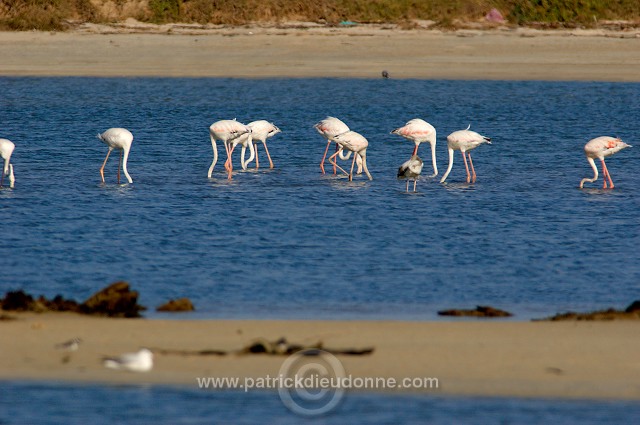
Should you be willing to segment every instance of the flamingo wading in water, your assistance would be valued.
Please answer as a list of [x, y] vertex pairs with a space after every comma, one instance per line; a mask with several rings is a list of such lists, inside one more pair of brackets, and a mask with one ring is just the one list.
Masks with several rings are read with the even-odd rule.
[[353, 131], [349, 131], [333, 137], [335, 142], [339, 145], [339, 150], [330, 157], [329, 160], [334, 166], [338, 168], [346, 174], [348, 173], [338, 166], [335, 157], [339, 155], [344, 150], [346, 150], [354, 153], [354, 157], [352, 161], [351, 169], [349, 174], [349, 181], [352, 181], [353, 177], [353, 171], [357, 156], [362, 158], [362, 166], [369, 180], [372, 180], [372, 177], [368, 170], [366, 162], [366, 150], [368, 146], [368, 142], [367, 139], [358, 133]]
[[104, 169], [108, 159], [112, 150], [117, 149], [121, 151], [120, 159], [118, 167], [117, 178], [117, 183], [120, 184], [120, 167], [121, 167], [129, 183], [133, 183], [132, 179], [127, 170], [127, 162], [133, 138], [132, 134], [129, 130], [122, 128], [110, 128], [101, 134], [97, 134], [97, 138], [104, 142], [109, 148], [108, 152], [100, 170], [101, 177], [103, 183], [105, 182], [104, 175]]
[[[327, 144], [320, 166], [322, 174], [325, 174], [324, 164], [331, 142], [335, 142], [335, 137], [350, 131], [349, 127], [339, 119], [334, 117], [329, 116], [314, 125], [314, 127], [324, 138], [328, 140]], [[338, 145], [336, 145], [336, 152], [340, 152], [339, 156], [343, 160], [348, 160], [352, 152], [348, 152], [346, 156], [340, 150]], [[362, 158], [357, 155], [356, 162], [358, 166], [357, 174], [361, 173], [362, 163]], [[337, 170], [337, 162], [333, 167], [335, 175]]]
[[[255, 153], [256, 169], [259, 169], [259, 161], [257, 147], [258, 146], [257, 141], [261, 141], [264, 147], [270, 164], [270, 168], [273, 169], [274, 165], [267, 147], [266, 140], [281, 132], [279, 128], [272, 123], [265, 120], [252, 121], [247, 125], [251, 130], [251, 139]], [[252, 159], [251, 157], [246, 163], [250, 163]]]
[[434, 177], [437, 176], [438, 172], [436, 160], [436, 130], [432, 125], [421, 119], [416, 118], [409, 121], [403, 126], [392, 131], [391, 134], [399, 135], [415, 143], [415, 147], [412, 154], [412, 157], [417, 155], [418, 148], [421, 143], [426, 142], [430, 143], [432, 156], [432, 164], [434, 172], [430, 177]]
[[[461, 130], [451, 133], [447, 138], [449, 158], [449, 164], [447, 170], [439, 183], [444, 183], [452, 168], [454, 156], [454, 150], [460, 150], [462, 154], [467, 174], [467, 183], [475, 183], [476, 179], [476, 175], [472, 160], [469, 151], [485, 143], [491, 144], [491, 138], [483, 136], [476, 132], [469, 130], [470, 124], [466, 130]], [[467, 163], [467, 156], [468, 155], [469, 163], [471, 170], [471, 174], [469, 171], [469, 167]]]
[[231, 157], [230, 154], [229, 142], [241, 136], [246, 133], [250, 133], [251, 131], [248, 127], [240, 123], [234, 119], [235, 120], [221, 120], [213, 123], [209, 129], [213, 152], [213, 160], [208, 172], [208, 178], [211, 178], [213, 171], [218, 159], [218, 153], [216, 140], [222, 141], [225, 147], [227, 154], [227, 160], [225, 163], [225, 168], [229, 173], [229, 180], [231, 177], [231, 172], [228, 166]]
[[0, 139], [0, 156], [4, 161], [2, 172], [0, 176], [0, 187], [2, 187], [4, 180], [5, 175], [8, 175], [10, 184], [10, 188], [14, 188], [15, 179], [13, 171], [13, 166], [10, 162], [10, 159], [15, 147], [14, 143], [7, 139]]
[[604, 158], [611, 156], [621, 150], [631, 146], [627, 144], [618, 138], [607, 136], [601, 136], [591, 140], [585, 145], [584, 149], [586, 157], [594, 172], [594, 177], [582, 179], [579, 187], [582, 188], [585, 182], [595, 182], [598, 178], [598, 171], [594, 159], [600, 159], [603, 175], [603, 189], [607, 189], [607, 181], [608, 179], [610, 189], [614, 189], [614, 185], [607, 168]]
[[406, 192], [410, 191], [409, 190], [409, 181], [413, 180], [414, 184], [413, 191], [416, 192], [417, 179], [418, 179], [421, 173], [423, 166], [423, 162], [419, 156], [413, 155], [411, 158], [400, 166], [397, 175], [398, 179], [406, 179]]

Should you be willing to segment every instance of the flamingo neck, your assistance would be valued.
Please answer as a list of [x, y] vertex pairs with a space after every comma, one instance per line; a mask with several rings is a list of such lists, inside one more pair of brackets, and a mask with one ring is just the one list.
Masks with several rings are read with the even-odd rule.
[[447, 170], [441, 180], [440, 183], [444, 183], [450, 172], [452, 168], [454, 156], [454, 151], [452, 148], [448, 148], [449, 156], [449, 164]]
[[431, 143], [432, 163], [434, 172], [435, 173], [431, 176], [434, 177], [438, 175], [437, 163], [436, 160], [436, 145], [435, 141]]
[[595, 182], [598, 178], [598, 172], [597, 167], [593, 159], [587, 156], [587, 160], [592, 168], [594, 172], [594, 177], [592, 178], [583, 178], [580, 183], [580, 188], [583, 188], [584, 183], [587, 182], [591, 182], [589, 183]]
[[122, 166], [123, 171], [127, 179], [130, 184], [133, 183], [132, 179], [127, 170], [127, 162], [129, 154], [129, 149], [124, 149], [124, 152]]

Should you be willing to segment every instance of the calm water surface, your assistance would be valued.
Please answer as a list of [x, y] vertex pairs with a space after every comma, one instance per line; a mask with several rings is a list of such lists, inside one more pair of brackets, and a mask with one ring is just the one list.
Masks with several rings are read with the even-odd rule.
[[640, 404], [636, 402], [616, 401], [562, 401], [543, 399], [490, 398], [474, 397], [444, 397], [436, 395], [399, 395], [368, 393], [348, 393], [339, 406], [326, 416], [306, 418], [295, 415], [286, 409], [275, 392], [255, 392], [211, 391], [155, 386], [77, 386], [42, 383], [38, 384], [3, 382], [5, 392], [0, 400], [0, 424], [67, 424], [71, 425], [129, 423], [154, 424], [298, 424], [302, 423], [319, 424], [453, 424], [512, 424], [533, 423], [574, 424], [631, 423], [640, 413]]
[[[80, 300], [114, 280], [127, 279], [141, 294], [141, 302], [151, 308], [171, 298], [189, 296], [199, 310], [189, 318], [287, 318], [434, 319], [437, 309], [488, 304], [513, 311], [522, 320], [567, 310], [623, 306], [640, 297], [639, 147], [625, 150], [608, 161], [616, 190], [576, 189], [581, 178], [592, 175], [582, 150], [587, 140], [600, 135], [615, 135], [636, 146], [640, 103], [640, 84], [297, 79], [293, 80], [33, 78], [0, 78], [0, 136], [12, 139], [17, 146], [13, 158], [17, 181], [16, 190], [0, 189], [2, 237], [0, 248], [0, 292], [16, 289], [52, 296], [59, 293]], [[468, 186], [459, 152], [447, 185], [428, 178], [419, 182], [417, 194], [404, 194], [404, 183], [395, 180], [396, 167], [410, 156], [413, 144], [388, 132], [419, 116], [438, 128], [438, 165], [442, 174], [447, 167], [446, 134], [467, 126], [494, 139], [473, 152], [479, 182]], [[212, 156], [207, 127], [216, 120], [235, 118], [244, 122], [265, 118], [284, 130], [269, 142], [276, 169], [236, 173], [232, 182], [227, 181], [220, 162], [210, 180], [206, 175]], [[320, 175], [318, 164], [326, 144], [311, 126], [327, 115], [336, 115], [369, 139], [368, 162], [374, 181]], [[135, 136], [129, 164], [134, 185], [115, 185], [116, 159], [106, 166], [107, 185], [101, 185], [98, 170], [108, 149], [94, 135], [114, 125], [129, 128]], [[427, 160], [430, 150], [425, 145], [419, 153]]]

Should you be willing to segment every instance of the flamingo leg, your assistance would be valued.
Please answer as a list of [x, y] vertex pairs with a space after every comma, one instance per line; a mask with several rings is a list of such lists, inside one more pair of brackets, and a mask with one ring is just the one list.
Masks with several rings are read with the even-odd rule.
[[416, 192], [417, 179], [414, 179], [414, 190], [412, 191]]
[[463, 151], [461, 151], [463, 158], [466, 170], [467, 176], [467, 183], [470, 183], [471, 179], [471, 175], [470, 174], [468, 165], [465, 152]]
[[105, 182], [104, 175], [104, 169], [106, 165], [108, 159], [112, 150], [112, 148], [109, 148], [108, 152], [103, 163], [101, 169], [100, 167], [100, 172], [103, 184]]
[[408, 193], [409, 181], [407, 178], [406, 185], [406, 193]]
[[607, 178], [609, 182], [609, 188], [612, 189], [614, 188], [614, 185], [609, 173], [606, 165], [604, 160], [605, 159], [601, 160], [603, 171], [603, 176], [604, 184], [603, 188], [607, 188], [606, 183]]
[[[336, 175], [337, 173], [337, 161], [335, 161], [333, 167], [333, 174]], [[340, 149], [337, 143], [336, 144], [336, 154]]]
[[258, 147], [257, 143], [254, 143], [255, 157], [256, 163], [256, 167], [254, 168], [258, 169], [259, 167], [259, 162]]
[[412, 156], [415, 156], [417, 153], [419, 145], [417, 144], [416, 144], [413, 151]]
[[329, 147], [331, 143], [331, 141], [330, 139], [327, 143], [327, 144], [320, 166], [322, 174], [325, 174], [324, 163], [327, 156]]
[[350, 173], [348, 173], [343, 169], [339, 166], [338, 166], [336, 161], [335, 158], [342, 150], [342, 148], [340, 148], [337, 152], [330, 157], [329, 158], [329, 162], [335, 166], [343, 172], [343, 173], [348, 175]]
[[353, 179], [353, 170], [355, 165], [355, 161], [357, 156], [357, 154], [354, 154], [353, 161], [352, 159], [352, 164], [349, 176], [349, 181], [352, 181]]
[[230, 149], [228, 157], [229, 166], [228, 169], [228, 179], [231, 180], [232, 180], [232, 172], [233, 168], [232, 163], [232, 155], [234, 150], [236, 146], [235, 145], [230, 148]]
[[472, 173], [472, 183], [475, 183], [476, 181], [476, 175], [475, 168], [474, 168], [470, 153], [467, 153]]
[[118, 167], [117, 174], [117, 184], [120, 184], [120, 171], [122, 164], [122, 160], [123, 152], [121, 149], [120, 154]]
[[274, 167], [274, 165], [271, 157], [270, 156], [266, 142], [266, 139], [263, 143], [270, 165], [270, 169], [273, 169]]
[[227, 154], [227, 158], [225, 162], [225, 168], [228, 172], [229, 170], [229, 165], [231, 161], [231, 156], [230, 152], [231, 148], [227, 142], [225, 142], [225, 149]]

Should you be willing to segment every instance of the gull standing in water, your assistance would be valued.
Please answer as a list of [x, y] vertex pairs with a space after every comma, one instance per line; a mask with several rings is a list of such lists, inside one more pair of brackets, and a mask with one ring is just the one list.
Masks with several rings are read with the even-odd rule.
[[101, 178], [103, 183], [105, 182], [104, 175], [104, 169], [110, 154], [112, 150], [117, 149], [121, 151], [120, 159], [118, 167], [117, 178], [117, 183], [120, 184], [120, 167], [121, 167], [129, 183], [133, 183], [132, 179], [127, 170], [127, 162], [133, 138], [132, 134], [129, 130], [122, 128], [111, 128], [96, 136], [110, 148], [100, 169]]
[[135, 353], [127, 353], [114, 357], [103, 357], [103, 363], [104, 367], [119, 370], [124, 370], [136, 372], [147, 372], [151, 370], [153, 366], [153, 353], [144, 347]]
[[621, 139], [608, 136], [601, 136], [591, 140], [585, 145], [584, 149], [586, 157], [594, 172], [594, 177], [582, 179], [579, 187], [582, 188], [585, 182], [595, 182], [598, 177], [598, 171], [594, 161], [594, 159], [599, 159], [601, 163], [603, 175], [603, 189], [607, 189], [607, 181], [608, 179], [610, 189], [615, 188], [603, 158], [611, 156], [621, 150], [631, 146], [622, 141]]
[[2, 172], [0, 175], [0, 187], [2, 187], [5, 175], [9, 176], [10, 188], [14, 188], [15, 179], [13, 171], [13, 166], [10, 162], [10, 159], [15, 147], [14, 143], [7, 139], [0, 139], [0, 156], [4, 161]]
[[406, 179], [406, 192], [408, 192], [409, 185], [409, 181], [413, 180], [414, 184], [413, 191], [416, 192], [417, 179], [418, 179], [421, 173], [423, 166], [423, 162], [419, 156], [413, 155], [410, 159], [401, 165], [398, 171], [397, 175], [398, 179]]
[[[485, 143], [491, 144], [491, 139], [487, 137], [483, 136], [476, 132], [469, 130], [470, 124], [466, 129], [453, 132], [447, 138], [449, 157], [449, 164], [446, 172], [439, 183], [444, 183], [450, 172], [453, 164], [454, 150], [460, 150], [462, 154], [467, 174], [467, 183], [475, 183], [476, 179], [476, 175], [472, 160], [469, 151]], [[472, 173], [469, 172], [469, 167], [467, 163], [467, 154]]]
[[[358, 156], [362, 158], [362, 166], [369, 180], [372, 180], [372, 177], [368, 170], [366, 162], [366, 150], [368, 146], [368, 142], [367, 139], [358, 133], [353, 131], [348, 131], [348, 132], [337, 135], [333, 137], [334, 141], [338, 144], [339, 150], [329, 158], [329, 162], [349, 176], [349, 181], [352, 181], [353, 177], [353, 171], [356, 159]], [[354, 159], [353, 157], [350, 173], [348, 173], [340, 167], [337, 164], [335, 157], [339, 155], [344, 150], [346, 150], [354, 153]]]
[[412, 157], [417, 155], [419, 145], [424, 142], [430, 143], [432, 156], [432, 164], [434, 172], [430, 177], [434, 177], [437, 176], [438, 172], [436, 160], [436, 130], [432, 125], [421, 119], [416, 118], [409, 121], [403, 126], [392, 131], [391, 134], [399, 135], [415, 143], [415, 147], [412, 154]]

